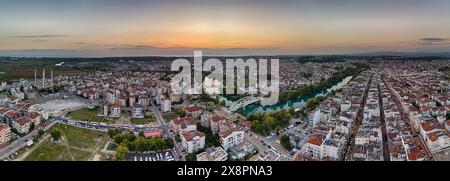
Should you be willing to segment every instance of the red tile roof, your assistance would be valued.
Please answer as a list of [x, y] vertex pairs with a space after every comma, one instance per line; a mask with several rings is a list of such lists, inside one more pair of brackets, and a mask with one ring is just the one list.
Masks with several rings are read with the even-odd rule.
[[408, 153], [408, 159], [411, 160], [416, 160], [424, 157], [424, 154], [422, 152], [418, 151], [414, 152], [412, 152]]
[[253, 125], [254, 124], [250, 121], [243, 121], [245, 122], [241, 122], [240, 125], [247, 128], [251, 128]]
[[189, 112], [193, 112], [201, 110], [201, 108], [202, 107], [198, 106], [194, 105], [196, 106], [191, 106], [186, 108], [186, 111]]
[[213, 116], [212, 119], [213, 122], [219, 122], [221, 119], [221, 117], [217, 116]]
[[181, 133], [181, 136], [184, 137], [185, 140], [188, 141], [192, 141], [194, 137], [198, 136], [199, 137], [203, 137], [206, 135], [202, 132], [198, 131], [194, 131], [192, 132], [185, 132]]
[[308, 139], [308, 143], [310, 143], [318, 146], [322, 145], [323, 141], [322, 139], [317, 136], [313, 134], [309, 136]]
[[144, 137], [161, 137], [161, 131], [144, 131]]
[[39, 117], [41, 115], [39, 113], [35, 112], [31, 112], [27, 115], [32, 119], [35, 119]]
[[3, 123], [0, 123], [0, 131], [5, 131], [3, 130], [9, 129], [9, 126]]
[[23, 116], [25, 117], [22, 117], [15, 121], [20, 125], [23, 126], [31, 121], [29, 117], [27, 116]]
[[438, 138], [436, 134], [432, 133], [428, 135], [428, 139], [432, 142], [435, 142]]
[[117, 103], [112, 104], [112, 108], [120, 108], [122, 106], [120, 104], [116, 102]]
[[191, 124], [195, 124], [195, 120], [191, 117], [187, 117], [185, 118], [178, 118], [173, 120], [174, 124], [176, 125], [180, 125], [185, 122]]
[[388, 133], [389, 140], [390, 138], [391, 140], [395, 138], [397, 135], [396, 133]]
[[10, 118], [15, 118], [18, 114], [18, 112], [13, 110], [10, 110], [6, 112], [5, 115], [6, 116]]

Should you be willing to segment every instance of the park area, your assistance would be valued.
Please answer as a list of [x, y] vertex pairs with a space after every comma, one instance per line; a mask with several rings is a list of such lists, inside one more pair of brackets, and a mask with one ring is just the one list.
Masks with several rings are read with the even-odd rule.
[[105, 119], [101, 116], [98, 116], [98, 113], [101, 111], [99, 107], [96, 107], [92, 109], [88, 108], [84, 108], [69, 112], [64, 117], [74, 120], [84, 121], [95, 122], [100, 122], [107, 121], [107, 119]]
[[157, 121], [155, 116], [153, 112], [151, 111], [145, 111], [144, 114], [144, 118], [131, 118], [130, 121], [132, 124], [139, 125], [144, 125], [152, 123], [156, 123], [156, 121]]
[[25, 159], [27, 161], [49, 161], [53, 160], [74, 161], [83, 161], [92, 160], [99, 150], [100, 151], [107, 141], [107, 134], [103, 132], [80, 128], [68, 125], [60, 124], [56, 124], [51, 128], [50, 133], [52, 129], [57, 129], [61, 130], [61, 138], [57, 141], [52, 141], [51, 136], [44, 140], [39, 144], [33, 145], [37, 148], [32, 149]]

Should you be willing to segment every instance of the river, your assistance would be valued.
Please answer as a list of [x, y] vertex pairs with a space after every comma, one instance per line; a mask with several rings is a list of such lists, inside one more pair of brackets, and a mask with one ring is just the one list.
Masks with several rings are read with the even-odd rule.
[[[311, 99], [321, 95], [325, 95], [330, 94], [332, 90], [336, 90], [341, 88], [347, 84], [351, 80], [352, 76], [348, 76], [340, 82], [331, 87], [325, 90], [320, 91], [313, 95], [305, 96], [290, 100], [288, 102], [278, 103], [273, 105], [269, 105], [263, 106], [259, 104], [251, 104], [244, 107], [245, 113], [247, 115], [256, 114], [254, 113], [261, 112], [265, 112], [278, 111], [278, 110], [291, 108], [291, 107], [295, 109], [300, 109], [305, 106], [307, 102]], [[225, 100], [224, 98], [221, 99], [225, 101], [225, 105], [229, 105], [232, 104], [232, 101]]]

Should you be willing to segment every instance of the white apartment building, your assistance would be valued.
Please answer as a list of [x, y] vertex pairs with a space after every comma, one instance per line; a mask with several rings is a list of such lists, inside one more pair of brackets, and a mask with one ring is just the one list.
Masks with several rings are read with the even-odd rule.
[[231, 125], [223, 126], [221, 127], [219, 133], [220, 138], [222, 147], [226, 150], [229, 148], [244, 142], [244, 131], [241, 130], [240, 127], [234, 124], [229, 124]]
[[228, 158], [228, 153], [221, 147], [217, 147], [215, 148], [210, 148], [206, 149], [206, 151], [199, 154], [197, 154], [197, 161], [226, 161]]
[[0, 123], [0, 145], [5, 143], [9, 141], [11, 138], [11, 130], [9, 126], [3, 123]]
[[214, 114], [209, 111], [205, 110], [201, 116], [200, 121], [201, 125], [204, 127], [210, 127], [210, 120], [213, 115], [214, 117]]
[[186, 150], [188, 153], [192, 153], [202, 149], [205, 147], [205, 134], [199, 131], [191, 131], [189, 132], [181, 132], [180, 135], [182, 145]]
[[224, 120], [224, 119], [218, 116], [213, 116], [211, 117], [210, 118], [210, 125], [209, 123], [212, 132], [213, 134], [217, 134], [219, 131], [220, 123], [226, 120]]
[[26, 116], [24, 117], [22, 117], [12, 123], [12, 127], [17, 130], [17, 132], [21, 134], [25, 134], [28, 133], [32, 122], [30, 118]]
[[162, 101], [161, 104], [161, 111], [164, 112], [170, 112], [171, 110], [171, 101], [168, 99], [166, 99]]
[[186, 110], [187, 115], [191, 115], [194, 118], [198, 118], [202, 112], [202, 108], [199, 106], [194, 105], [194, 106], [187, 107], [185, 110]]
[[132, 107], [132, 118], [144, 118], [144, 116], [142, 106], [141, 106], [138, 104], [134, 104]]
[[110, 117], [117, 118], [121, 116], [121, 106], [118, 104], [116, 103], [112, 105], [111, 108], [111, 112]]

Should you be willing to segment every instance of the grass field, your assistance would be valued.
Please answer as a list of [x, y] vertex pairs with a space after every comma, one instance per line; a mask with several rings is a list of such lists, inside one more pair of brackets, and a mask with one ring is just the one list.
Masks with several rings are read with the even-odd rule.
[[51, 142], [50, 138], [46, 140], [37, 148], [26, 157], [25, 160], [30, 161], [39, 161], [62, 160], [90, 160], [94, 152], [102, 148], [106, 142], [107, 138], [106, 133], [85, 129], [80, 128], [72, 126], [60, 124], [56, 124], [52, 129], [59, 128], [63, 133], [60, 140], [56, 142]]
[[114, 143], [108, 143], [106, 150], [111, 151], [116, 151], [117, 147], [118, 146]]
[[177, 114], [173, 113], [162, 113], [162, 116], [166, 122], [168, 122], [173, 119], [177, 118]]
[[140, 125], [143, 124], [147, 124], [151, 122], [156, 121], [156, 117], [154, 116], [153, 112], [149, 111], [145, 111], [147, 112], [144, 112], [144, 118], [131, 118], [130, 121], [132, 124], [136, 124]]
[[14, 61], [0, 62], [0, 76], [0, 80], [6, 80], [26, 78], [30, 79], [34, 78], [34, 70], [36, 67], [38, 74], [38, 78], [41, 78], [42, 74], [42, 70], [45, 68], [48, 72], [46, 73], [50, 73], [50, 69], [52, 69], [55, 76], [63, 74], [78, 74], [87, 71], [69, 68], [61, 67], [55, 67], [55, 63], [58, 63], [58, 61], [51, 61], [40, 59], [42, 60], [32, 60]]
[[102, 122], [104, 118], [96, 115], [101, 111], [99, 107], [97, 107], [93, 109], [85, 108], [70, 112], [65, 115], [65, 117], [75, 120], [85, 121], [98, 122]]
[[155, 121], [155, 119], [147, 118], [131, 118], [130, 121], [132, 124], [140, 125], [147, 124], [151, 122]]

